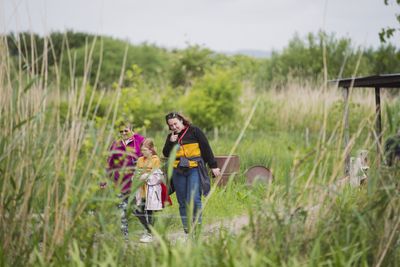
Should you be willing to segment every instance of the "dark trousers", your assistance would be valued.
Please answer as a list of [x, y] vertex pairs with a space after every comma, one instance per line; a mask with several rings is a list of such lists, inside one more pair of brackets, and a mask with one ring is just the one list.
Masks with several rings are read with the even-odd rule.
[[143, 204], [142, 204], [135, 209], [133, 213], [139, 220], [143, 226], [144, 226], [148, 233], [152, 233], [151, 232], [150, 226], [154, 226], [155, 219], [154, 216], [154, 211], [150, 210], [147, 210], [146, 211], [144, 201]]

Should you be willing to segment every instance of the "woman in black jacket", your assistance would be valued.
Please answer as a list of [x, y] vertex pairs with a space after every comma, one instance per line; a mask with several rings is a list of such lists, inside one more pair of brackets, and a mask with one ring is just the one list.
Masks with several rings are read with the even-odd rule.
[[198, 216], [197, 224], [201, 224], [201, 211], [202, 207], [201, 198], [201, 193], [206, 196], [209, 192], [210, 188], [209, 178], [204, 164], [207, 164], [215, 177], [220, 176], [220, 170], [217, 166], [212, 150], [206, 137], [202, 131], [198, 127], [194, 126], [181, 114], [173, 112], [166, 115], [166, 122], [171, 132], [167, 137], [163, 150], [164, 157], [169, 157], [173, 147], [177, 145], [178, 149], [176, 153], [172, 178], [173, 185], [175, 189], [177, 198], [179, 205], [179, 209], [182, 222], [185, 233], [188, 233], [189, 227], [187, 219], [188, 212], [187, 208], [193, 200], [193, 223]]

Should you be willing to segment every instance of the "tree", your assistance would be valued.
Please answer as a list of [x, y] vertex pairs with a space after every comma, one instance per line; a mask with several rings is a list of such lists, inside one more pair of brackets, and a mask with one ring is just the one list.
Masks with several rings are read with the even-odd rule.
[[[142, 70], [141, 74], [145, 82], [155, 86], [157, 86], [167, 79], [168, 75], [167, 69], [170, 67], [170, 56], [166, 50], [149, 44], [133, 45], [126, 42], [108, 37], [102, 37], [96, 40], [96, 41], [91, 59], [93, 62], [92, 66], [89, 71], [89, 77], [92, 84], [94, 81], [101, 61], [100, 76], [100, 87], [104, 87], [109, 88], [119, 78], [126, 48], [128, 47], [128, 51], [126, 61], [126, 67], [128, 68], [134, 65], [138, 66]], [[88, 47], [85, 45], [75, 50], [76, 52], [76, 76], [82, 76], [84, 72], [84, 63], [92, 43], [88, 41]]]
[[172, 67], [171, 74], [171, 82], [174, 87], [181, 86], [186, 88], [190, 87], [193, 82], [195, 78], [202, 76], [210, 65], [210, 56], [212, 55], [212, 51], [208, 49], [203, 48], [197, 45], [191, 46], [180, 52], [177, 52], [177, 59]]
[[386, 44], [388, 45], [382, 45], [373, 53], [373, 57], [372, 61], [374, 62], [373, 67], [374, 65], [373, 73], [375, 74], [392, 73], [400, 73], [400, 51], [396, 47], [391, 44]]
[[[296, 79], [316, 81], [322, 80], [324, 69], [324, 64], [323, 57], [326, 56], [328, 79], [335, 79], [340, 76], [345, 77], [353, 75], [357, 63], [358, 57], [357, 51], [352, 47], [350, 38], [338, 38], [333, 34], [328, 34], [324, 32], [320, 32], [316, 34], [309, 33], [305, 38], [300, 38], [297, 34], [290, 40], [288, 46], [284, 48], [282, 52], [273, 52], [270, 58], [266, 59], [261, 65], [256, 80], [257, 88], [266, 88], [272, 84], [281, 85], [292, 79]], [[368, 57], [362, 57], [359, 66], [357, 74], [361, 75], [370, 73], [371, 65], [367, 63]]]
[[240, 110], [239, 107], [239, 99], [241, 92], [241, 84], [235, 77], [235, 72], [218, 69], [216, 70], [207, 72], [205, 76], [196, 80], [184, 103], [185, 111], [196, 124], [207, 130], [216, 129], [225, 126], [233, 125], [237, 122], [237, 118]]
[[[395, 32], [399, 32], [400, 30], [400, 28], [386, 27], [387, 28], [382, 28], [379, 34], [380, 39], [382, 43], [384, 43], [390, 39], [391, 38], [392, 38]], [[400, 14], [395, 14], [396, 19], [399, 24], [400, 22]], [[389, 5], [389, 0], [384, 0], [384, 4], [387, 5]], [[399, 6], [400, 4], [400, 0], [396, 0], [396, 2]]]

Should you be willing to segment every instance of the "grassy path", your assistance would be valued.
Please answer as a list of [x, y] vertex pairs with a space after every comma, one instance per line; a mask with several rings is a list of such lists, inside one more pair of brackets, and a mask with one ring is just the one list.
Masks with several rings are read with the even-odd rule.
[[[249, 219], [248, 215], [242, 215], [237, 217], [226, 219], [206, 225], [203, 225], [202, 234], [202, 238], [207, 238], [211, 236], [215, 236], [217, 234], [222, 230], [224, 230], [234, 234], [239, 233], [241, 229], [249, 224]], [[184, 239], [185, 235], [182, 230], [174, 232], [167, 235], [168, 240], [169, 240], [173, 243], [180, 239]]]
[[[201, 235], [204, 240], [208, 238], [219, 234], [219, 232], [223, 230], [233, 234], [237, 234], [245, 227], [249, 224], [249, 219], [248, 215], [243, 215], [232, 218], [226, 219], [220, 221], [205, 225], [203, 225], [202, 233]], [[180, 230], [173, 232], [167, 234], [167, 238], [171, 243], [175, 243], [180, 242], [177, 240], [184, 240], [185, 236], [184, 232], [180, 228]], [[130, 243], [131, 245], [144, 244], [139, 242], [139, 235], [144, 231], [136, 231], [135, 234], [138, 238], [131, 238]]]

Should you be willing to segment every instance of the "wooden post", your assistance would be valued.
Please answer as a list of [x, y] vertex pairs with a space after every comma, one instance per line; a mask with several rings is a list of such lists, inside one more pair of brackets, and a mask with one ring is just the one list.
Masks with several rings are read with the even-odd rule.
[[344, 148], [346, 152], [345, 158], [344, 173], [347, 177], [350, 173], [350, 158], [349, 151], [347, 151], [347, 147], [349, 142], [349, 96], [349, 90], [348, 86], [343, 88], [344, 106], [344, 119], [343, 117], [344, 123]]
[[375, 125], [377, 137], [377, 157], [378, 155], [377, 162], [379, 168], [382, 156], [381, 152], [382, 136], [381, 116], [381, 112], [380, 93], [380, 88], [376, 86], [375, 91], [376, 113], [376, 120]]

